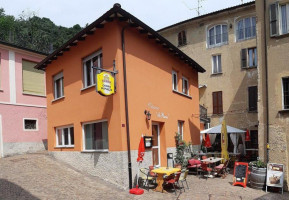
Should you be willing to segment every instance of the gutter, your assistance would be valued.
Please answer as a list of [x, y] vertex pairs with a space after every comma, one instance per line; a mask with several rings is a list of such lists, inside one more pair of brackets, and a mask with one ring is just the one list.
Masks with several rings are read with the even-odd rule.
[[123, 66], [123, 71], [124, 85], [125, 103], [126, 122], [127, 143], [128, 162], [128, 166], [129, 182], [129, 189], [132, 189], [132, 175], [131, 158], [130, 141], [129, 122], [129, 118], [128, 107], [127, 82], [126, 66], [125, 47], [125, 35], [124, 33], [125, 29], [129, 26], [126, 26], [122, 28], [121, 35], [122, 50]]
[[266, 0], [264, 0], [264, 36], [265, 42], [264, 40], [265, 58], [265, 78], [266, 96], [266, 136], [267, 142], [266, 146], [267, 152], [266, 159], [268, 164], [269, 160], [269, 102], [268, 85], [268, 64], [267, 47], [267, 38], [266, 21]]

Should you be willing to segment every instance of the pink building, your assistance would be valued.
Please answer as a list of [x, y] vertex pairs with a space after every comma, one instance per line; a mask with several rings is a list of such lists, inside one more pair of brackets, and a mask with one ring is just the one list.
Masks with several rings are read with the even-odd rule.
[[0, 41], [0, 157], [3, 157], [15, 154], [33, 152], [40, 150], [44, 150], [46, 146], [47, 136], [45, 84], [45, 73], [42, 71], [34, 69], [34, 66], [46, 56], [42, 53], [20, 47], [6, 43]]

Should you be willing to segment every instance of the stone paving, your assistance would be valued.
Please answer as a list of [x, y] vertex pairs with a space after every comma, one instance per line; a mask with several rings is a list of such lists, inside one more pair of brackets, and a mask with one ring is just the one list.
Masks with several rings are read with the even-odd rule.
[[200, 179], [194, 175], [189, 175], [188, 182], [190, 189], [176, 195], [171, 191], [165, 194], [156, 192], [152, 190], [146, 191], [143, 195], [137, 196], [128, 194], [128, 191], [123, 190], [105, 182], [99, 178], [82, 173], [63, 163], [52, 158], [45, 152], [39, 152], [41, 153], [21, 155], [0, 159], [0, 200], [21, 199], [35, 200], [42, 199], [86, 199], [84, 200], [97, 199], [108, 200], [112, 199], [116, 200], [120, 199], [145, 200], [178, 199], [182, 200], [199, 199], [205, 200], [242, 199], [254, 199], [259, 200], [264, 199], [289, 200], [289, 193], [280, 194], [274, 193], [266, 193], [263, 191], [251, 189], [250, 187], [245, 188], [237, 186], [232, 186], [232, 175], [228, 175], [225, 179], [220, 178], [208, 179]]

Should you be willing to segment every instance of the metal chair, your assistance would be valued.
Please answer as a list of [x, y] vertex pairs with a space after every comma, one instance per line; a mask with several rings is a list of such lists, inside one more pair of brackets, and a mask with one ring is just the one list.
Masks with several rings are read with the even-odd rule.
[[142, 181], [143, 184], [138, 184], [141, 185], [145, 188], [147, 185], [147, 189], [149, 192], [149, 183], [155, 181], [156, 178], [151, 176], [150, 175], [150, 170], [146, 168], [142, 168], [140, 169], [140, 173], [139, 175], [141, 176], [139, 176]]
[[207, 179], [209, 175], [212, 171], [212, 168], [208, 167], [208, 164], [203, 162], [201, 164], [201, 172], [203, 175], [204, 178], [205, 174], [207, 174], [206, 179]]
[[[172, 185], [174, 189], [175, 195], [177, 194], [176, 191], [176, 186], [180, 188], [180, 186], [178, 182], [179, 182], [179, 177], [180, 179], [181, 172], [176, 172], [178, 173], [172, 174], [164, 179], [164, 184], [170, 185], [168, 184], [171, 184]], [[181, 190], [180, 191], [181, 193]]]
[[185, 193], [185, 188], [183, 182], [186, 182], [187, 188], [188, 189], [189, 189], [188, 184], [186, 179], [188, 175], [189, 170], [186, 170], [182, 172], [180, 176], [179, 180], [182, 184], [184, 191]]

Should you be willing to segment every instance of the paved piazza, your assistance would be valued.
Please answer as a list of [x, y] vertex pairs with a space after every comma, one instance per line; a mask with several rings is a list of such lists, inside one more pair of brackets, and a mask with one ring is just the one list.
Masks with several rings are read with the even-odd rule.
[[128, 191], [125, 191], [105, 182], [100, 179], [80, 172], [63, 163], [56, 160], [51, 157], [45, 152], [41, 152], [36, 154], [19, 155], [0, 159], [0, 200], [21, 199], [33, 200], [42, 199], [81, 199], [90, 200], [88, 199], [116, 200], [120, 199], [153, 200], [173, 199], [188, 200], [192, 199], [213, 200], [234, 199], [247, 200], [254, 199], [259, 200], [263, 199], [274, 200], [289, 199], [289, 192], [282, 194], [272, 193], [266, 193], [263, 191], [255, 190], [248, 187], [244, 188], [237, 186], [232, 186], [232, 175], [228, 175], [225, 179], [218, 178], [210, 179], [200, 179], [194, 175], [189, 175], [188, 182], [190, 189], [177, 195], [172, 192], [164, 194], [155, 192], [151, 190], [147, 191], [142, 195], [136, 196], [128, 194]]

